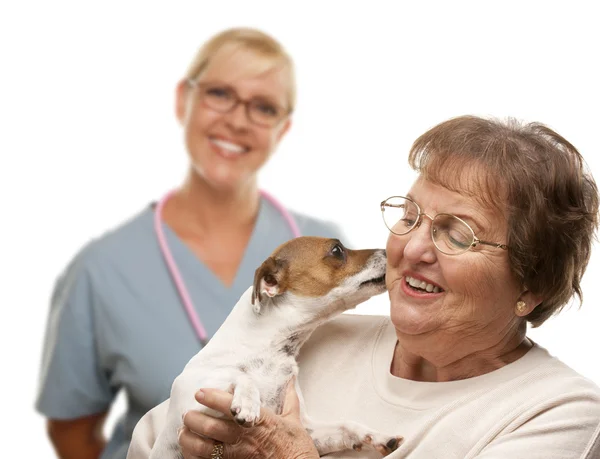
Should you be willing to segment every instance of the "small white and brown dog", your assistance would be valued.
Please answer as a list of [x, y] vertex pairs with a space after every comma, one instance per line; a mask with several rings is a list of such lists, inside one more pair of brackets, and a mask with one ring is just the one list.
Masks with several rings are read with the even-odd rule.
[[[218, 417], [222, 415], [195, 402], [194, 393], [202, 387], [223, 389], [233, 393], [231, 412], [236, 422], [244, 426], [252, 426], [259, 416], [261, 404], [281, 413], [287, 383], [299, 372], [296, 360], [299, 349], [317, 327], [337, 315], [356, 306], [373, 296], [385, 292], [386, 255], [384, 250], [348, 250], [339, 240], [314, 237], [299, 237], [282, 244], [255, 272], [254, 285], [243, 294], [228, 317], [206, 346], [192, 358], [173, 383], [166, 422], [155, 443], [149, 459], [174, 459], [183, 457], [178, 446], [178, 430], [182, 425], [182, 415], [193, 408]], [[321, 455], [347, 449], [373, 448], [385, 455], [395, 450], [402, 441], [402, 437], [380, 433], [354, 422], [344, 422], [335, 424], [313, 421], [305, 412], [299, 387], [296, 383], [301, 405], [301, 419]]]

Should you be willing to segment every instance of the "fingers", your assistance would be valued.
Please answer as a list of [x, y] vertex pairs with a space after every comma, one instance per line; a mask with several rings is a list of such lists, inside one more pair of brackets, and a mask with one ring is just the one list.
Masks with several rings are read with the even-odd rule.
[[211, 389], [201, 389], [195, 393], [195, 397], [198, 402], [206, 407], [211, 408], [226, 415], [229, 418], [231, 418], [230, 408], [232, 403], [233, 397], [231, 393], [216, 389], [209, 388]]
[[[202, 389], [196, 393], [196, 400], [212, 411], [225, 414], [226, 418], [216, 418], [200, 411], [192, 410], [186, 413], [183, 420], [184, 426], [179, 433], [179, 444], [186, 459], [210, 458], [215, 446], [215, 441], [223, 443], [224, 458], [266, 457], [315, 457], [316, 451], [312, 440], [299, 420], [300, 401], [294, 386], [296, 380], [292, 379], [288, 385], [285, 397], [286, 413], [283, 417], [278, 416], [270, 409], [262, 407], [259, 421], [252, 428], [244, 428], [234, 423], [230, 409], [233, 397], [230, 393], [215, 389]], [[279, 451], [277, 455], [273, 456], [273, 451]], [[301, 455], [308, 452], [308, 455]]]
[[215, 441], [208, 438], [201, 437], [192, 431], [187, 427], [185, 426], [180, 429], [178, 439], [179, 445], [180, 445], [185, 459], [210, 458], [215, 444]]
[[194, 435], [198, 438], [198, 434], [208, 438], [230, 444], [234, 444], [238, 441], [241, 434], [241, 427], [234, 422], [226, 419], [218, 419], [196, 410], [192, 410], [187, 412], [183, 418], [184, 426]]

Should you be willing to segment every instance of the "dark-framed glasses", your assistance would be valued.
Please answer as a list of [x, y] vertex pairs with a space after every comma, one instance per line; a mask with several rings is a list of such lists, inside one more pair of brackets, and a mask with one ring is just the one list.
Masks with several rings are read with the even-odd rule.
[[432, 223], [430, 227], [432, 240], [436, 248], [441, 252], [448, 255], [459, 255], [481, 244], [505, 250], [509, 247], [505, 244], [486, 241], [477, 238], [471, 227], [462, 219], [451, 214], [439, 213], [432, 217], [421, 211], [420, 207], [412, 199], [402, 196], [392, 196], [381, 202], [381, 209], [384, 222], [391, 233], [398, 235], [404, 235], [421, 225], [423, 215], [430, 219]]
[[221, 113], [227, 113], [233, 110], [240, 104], [244, 105], [247, 117], [252, 123], [264, 127], [274, 127], [280, 123], [284, 118], [290, 114], [291, 110], [285, 108], [273, 101], [265, 97], [256, 97], [246, 100], [241, 98], [233, 88], [227, 85], [218, 83], [203, 83], [192, 80], [188, 80], [188, 84], [196, 89], [201, 102], [207, 107]]

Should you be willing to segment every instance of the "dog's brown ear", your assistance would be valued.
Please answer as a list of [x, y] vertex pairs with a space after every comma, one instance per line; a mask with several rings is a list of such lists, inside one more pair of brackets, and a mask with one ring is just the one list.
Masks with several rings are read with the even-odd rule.
[[252, 302], [255, 312], [259, 314], [261, 307], [261, 300], [263, 295], [270, 297], [274, 297], [285, 292], [286, 288], [287, 270], [287, 263], [282, 260], [277, 260], [270, 256], [255, 272], [252, 296]]

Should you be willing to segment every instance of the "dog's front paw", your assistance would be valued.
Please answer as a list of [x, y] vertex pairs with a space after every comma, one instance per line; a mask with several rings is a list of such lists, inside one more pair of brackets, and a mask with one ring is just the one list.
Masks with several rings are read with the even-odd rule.
[[245, 396], [242, 394], [234, 393], [234, 397], [230, 409], [236, 423], [244, 427], [253, 427], [260, 415], [260, 399], [250, 396]]
[[244, 427], [253, 427], [259, 417], [260, 412], [256, 413], [255, 410], [249, 409], [245, 409], [241, 407], [234, 407], [232, 404], [231, 411], [235, 422], [240, 425]]
[[361, 424], [353, 422], [333, 423], [315, 422], [307, 418], [304, 422], [317, 450], [321, 456], [340, 451], [346, 450], [351, 448], [357, 451], [361, 451], [364, 449], [375, 450], [384, 456], [386, 456], [397, 450], [403, 441], [403, 437], [390, 435], [381, 433]]
[[397, 449], [403, 441], [403, 437], [399, 436], [393, 437], [387, 436], [380, 434], [371, 434], [371, 433], [364, 435], [361, 440], [353, 445], [353, 449], [357, 451], [361, 451], [365, 445], [376, 450], [383, 456], [389, 455]]

